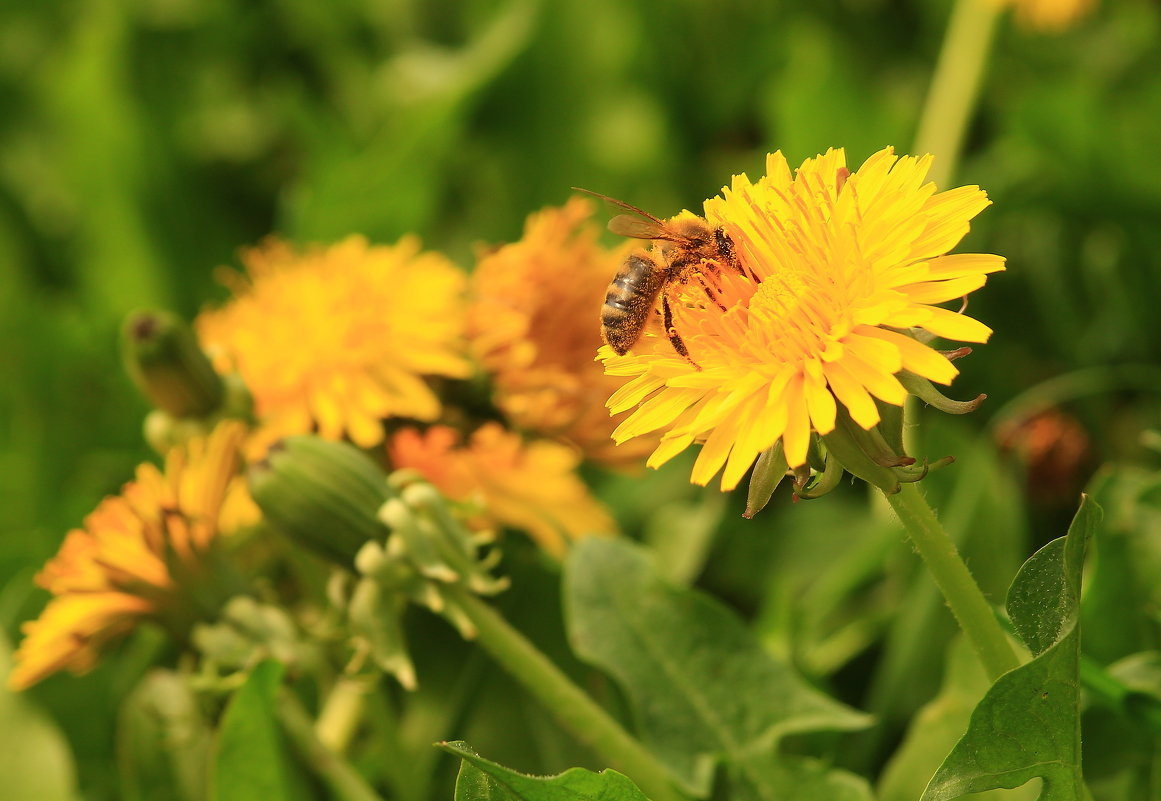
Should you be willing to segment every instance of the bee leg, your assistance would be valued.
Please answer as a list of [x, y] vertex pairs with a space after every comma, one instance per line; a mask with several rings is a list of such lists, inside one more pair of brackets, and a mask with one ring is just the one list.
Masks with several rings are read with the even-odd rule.
[[662, 292], [662, 299], [663, 326], [676, 352], [691, 363], [695, 367], [700, 370], [700, 366], [690, 357], [687, 347], [674, 327], [672, 311], [667, 292]]

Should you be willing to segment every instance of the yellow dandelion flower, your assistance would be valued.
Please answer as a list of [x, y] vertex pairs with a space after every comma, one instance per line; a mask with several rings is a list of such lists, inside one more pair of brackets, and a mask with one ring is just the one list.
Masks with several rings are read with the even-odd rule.
[[574, 471], [579, 459], [570, 448], [547, 440], [524, 443], [520, 436], [495, 423], [488, 423], [474, 432], [467, 447], [459, 446], [459, 434], [445, 426], [434, 426], [423, 433], [409, 427], [396, 433], [390, 443], [390, 459], [395, 468], [414, 468], [451, 500], [477, 502], [484, 511], [473, 523], [482, 527], [507, 526], [525, 531], [551, 555], [562, 557], [569, 541], [588, 535], [609, 534], [615, 527], [607, 511], [594, 499]]
[[1019, 23], [1029, 29], [1048, 32], [1060, 32], [1090, 12], [1095, 5], [1095, 0], [989, 0], [994, 7], [1012, 7]]
[[590, 459], [613, 466], [639, 461], [653, 446], [647, 442], [617, 448], [609, 437], [617, 421], [611, 420], [603, 402], [620, 382], [606, 375], [593, 356], [602, 343], [596, 319], [605, 290], [634, 243], [610, 250], [598, 244], [599, 227], [591, 223], [592, 203], [576, 197], [562, 207], [545, 209], [528, 217], [522, 240], [499, 248], [482, 257], [472, 276], [472, 300], [467, 318], [472, 353], [493, 378], [496, 403], [515, 426], [574, 444]]
[[196, 600], [206, 597], [206, 584], [215, 580], [208, 563], [220, 535], [256, 521], [258, 516], [238, 472], [245, 427], [236, 421], [220, 424], [208, 438], [198, 438], [168, 453], [164, 473], [151, 464], [139, 465], [134, 482], [126, 484], [120, 496], [106, 497], [86, 519], [84, 528], [70, 531], [57, 554], [37, 577], [37, 583], [55, 595], [38, 619], [23, 624], [24, 639], [15, 655], [15, 665], [8, 679], [9, 686], [19, 691], [62, 669], [81, 674], [94, 667], [104, 646], [149, 618], [177, 628], [190, 624], [197, 613]]
[[466, 377], [469, 373], [463, 336], [465, 276], [441, 255], [421, 252], [418, 240], [408, 237], [393, 246], [370, 246], [363, 237], [353, 236], [335, 245], [297, 251], [287, 244], [273, 240], [242, 255], [249, 275], [230, 280], [236, 297], [220, 309], [202, 312], [197, 321], [198, 336], [221, 372], [237, 371], [252, 393], [261, 429], [255, 449], [285, 435], [316, 431], [326, 439], [348, 437], [360, 446], [371, 447], [383, 441], [382, 418], [394, 416], [433, 421], [442, 411], [438, 397], [424, 380], [425, 376]]
[[946, 255], [968, 231], [970, 220], [990, 203], [985, 193], [973, 185], [940, 192], [925, 179], [932, 157], [896, 157], [889, 147], [870, 157], [853, 175], [847, 170], [842, 149], [808, 160], [793, 174], [780, 151], [767, 157], [767, 175], [754, 184], [743, 174], [704, 206], [709, 224], [722, 227], [735, 244], [738, 267], [706, 262], [681, 286], [673, 323], [689, 350], [689, 359], [677, 355], [667, 337], [647, 332], [634, 351], [620, 357], [607, 347], [600, 352], [608, 373], [631, 379], [608, 400], [613, 413], [637, 407], [613, 434], [619, 441], [660, 429], [665, 434], [648, 463], [657, 467], [695, 442], [704, 443], [691, 475], [694, 482], [705, 485], [723, 466], [722, 489], [734, 488], [758, 455], [781, 440], [789, 467], [805, 465], [811, 433], [832, 433], [840, 411], [868, 431], [881, 421], [876, 401], [900, 407], [908, 394], [899, 377], [905, 373], [947, 385], [958, 372], [947, 357], [924, 343], [924, 333], [967, 342], [985, 342], [991, 330], [970, 317], [935, 305], [965, 296], [984, 284], [987, 274], [1004, 269], [1002, 257], [985, 254]]

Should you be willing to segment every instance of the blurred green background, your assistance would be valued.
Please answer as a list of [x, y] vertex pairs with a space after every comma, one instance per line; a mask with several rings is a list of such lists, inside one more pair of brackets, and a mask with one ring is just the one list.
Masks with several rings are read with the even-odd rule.
[[[380, 0], [77, 0], [42, 4], [5, 3], [0, 13], [0, 588], [0, 620], [10, 634], [44, 602], [30, 579], [71, 527], [148, 456], [139, 431], [145, 407], [118, 367], [117, 328], [127, 310], [159, 304], [189, 316], [225, 294], [212, 280], [215, 266], [236, 263], [236, 250], [272, 233], [298, 241], [331, 241], [355, 231], [386, 242], [412, 230], [468, 268], [475, 243], [515, 240], [529, 211], [566, 200], [571, 185], [589, 187], [663, 214], [695, 208], [739, 171], [760, 176], [766, 151], [782, 148], [792, 163], [842, 145], [852, 166], [888, 143], [908, 153], [950, 6], [934, 0], [826, 0], [814, 3], [671, 0]], [[1155, 2], [1101, 2], [1096, 14], [1061, 36], [1034, 35], [1004, 20], [955, 183], [983, 185], [994, 201], [960, 249], [1005, 254], [1010, 267], [973, 298], [971, 312], [997, 331], [962, 367], [953, 395], [991, 397], [971, 418], [930, 420], [924, 450], [967, 457], [929, 483], [952, 527], [984, 531], [979, 553], [999, 554], [991, 589], [1001, 589], [1032, 545], [1062, 533], [1080, 487], [1101, 462], [1149, 460], [1140, 432], [1156, 425], [1161, 377], [1161, 158], [1161, 13]], [[794, 577], [847, 557], [853, 584], [810, 590], [846, 600], [898, 548], [872, 536], [851, 545], [850, 513], [864, 507], [858, 488], [841, 498], [792, 506], [781, 493], [757, 522], [741, 524], [733, 497], [699, 580], [757, 619], [777, 648], [802, 601]], [[114, 782], [104, 767], [116, 694], [93, 700], [87, 683], [55, 679], [33, 695], [54, 710], [81, 761], [88, 798], [112, 797]], [[1041, 472], [997, 456], [986, 442], [1038, 405], [1059, 407], [1073, 451], [1049, 455]], [[623, 479], [597, 477], [630, 532], [657, 530], [660, 523], [633, 503], [642, 490]], [[718, 493], [689, 488], [678, 466], [644, 480], [661, 507], [679, 510]], [[883, 632], [882, 627], [817, 655], [817, 674], [870, 671], [860, 649]], [[843, 682], [833, 684], [853, 702], [873, 706], [874, 678]], [[885, 705], [901, 715], [931, 693], [938, 668], [903, 702]], [[851, 765], [874, 765], [874, 745], [847, 755]], [[84, 720], [67, 712], [85, 700]]]

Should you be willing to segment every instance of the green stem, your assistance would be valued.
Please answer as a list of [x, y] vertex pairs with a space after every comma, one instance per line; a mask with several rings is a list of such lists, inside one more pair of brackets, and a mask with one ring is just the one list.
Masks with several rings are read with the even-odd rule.
[[932, 153], [937, 157], [928, 176], [937, 186], [945, 187], [955, 171], [962, 147], [966, 129], [977, 101], [998, 15], [998, 11], [984, 0], [956, 0], [919, 125], [913, 149], [916, 154]]
[[991, 607], [968, 570], [951, 539], [938, 521], [934, 513], [913, 483], [903, 484], [900, 492], [886, 498], [904, 525], [960, 626], [969, 640], [992, 680], [1020, 665], [1019, 660]]
[[385, 801], [350, 764], [322, 743], [316, 735], [312, 719], [295, 696], [285, 689], [280, 695], [277, 707], [277, 715], [284, 731], [303, 760], [320, 780], [327, 786], [337, 801]]
[[320, 742], [337, 754], [344, 754], [363, 717], [368, 693], [372, 689], [374, 678], [340, 675], [329, 693], [320, 710], [314, 729]]
[[444, 592], [449, 601], [457, 606], [476, 627], [478, 642], [496, 661], [525, 687], [563, 726], [613, 767], [629, 776], [652, 801], [688, 801], [672, 784], [669, 771], [613, 718], [582, 691], [550, 660], [490, 606], [459, 585], [446, 585]]

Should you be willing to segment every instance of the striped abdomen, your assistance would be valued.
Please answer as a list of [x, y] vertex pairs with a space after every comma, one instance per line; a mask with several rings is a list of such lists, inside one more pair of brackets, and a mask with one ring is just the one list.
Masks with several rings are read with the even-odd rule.
[[654, 307], [656, 299], [666, 280], [666, 271], [659, 268], [651, 258], [643, 254], [630, 254], [609, 286], [601, 313], [602, 336], [618, 355], [624, 355], [635, 343], [640, 336]]

